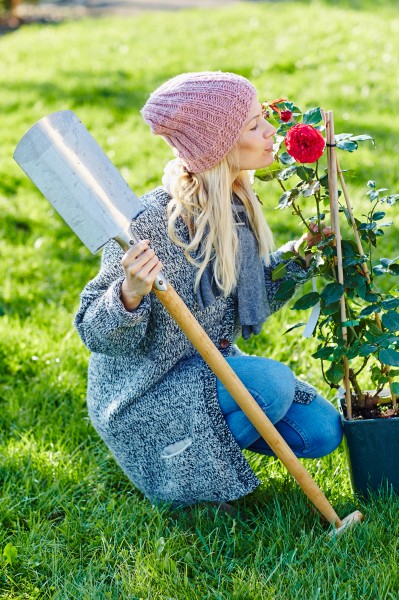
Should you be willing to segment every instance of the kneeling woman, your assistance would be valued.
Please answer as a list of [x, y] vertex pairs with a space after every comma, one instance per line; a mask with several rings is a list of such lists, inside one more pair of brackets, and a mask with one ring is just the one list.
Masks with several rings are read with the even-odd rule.
[[[141, 112], [146, 122], [173, 147], [177, 158], [168, 165], [162, 186], [141, 197], [146, 210], [134, 221], [133, 228], [139, 241], [124, 254], [116, 242], [110, 241], [103, 252], [100, 272], [83, 290], [75, 324], [82, 339], [91, 352], [88, 385], [88, 408], [93, 424], [127, 475], [151, 501], [166, 500], [175, 504], [233, 500], [254, 490], [260, 483], [240, 450], [245, 449], [269, 455], [273, 453], [155, 296], [149, 291], [161, 270], [298, 457], [317, 458], [333, 451], [343, 438], [338, 412], [313, 387], [297, 379], [288, 367], [271, 359], [243, 355], [234, 344], [241, 334], [245, 338], [260, 332], [263, 322], [282, 305], [273, 298], [281, 282], [272, 281], [271, 274], [287, 249], [297, 251], [304, 237], [272, 252], [272, 236], [251, 184], [249, 171], [272, 164], [275, 128], [263, 118], [255, 88], [245, 78], [228, 72], [185, 73], [166, 82], [152, 94]], [[294, 268], [306, 277], [306, 266], [291, 263], [287, 265], [288, 277]]]

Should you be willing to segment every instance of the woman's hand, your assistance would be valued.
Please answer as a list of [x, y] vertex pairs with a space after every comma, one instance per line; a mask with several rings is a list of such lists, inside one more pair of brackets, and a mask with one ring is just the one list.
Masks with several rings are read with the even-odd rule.
[[143, 297], [149, 293], [157, 276], [162, 269], [162, 264], [156, 255], [153, 249], [149, 248], [149, 240], [141, 240], [130, 248], [122, 258], [122, 266], [125, 273], [125, 279], [122, 284], [121, 289], [121, 300], [127, 310], [133, 310], [139, 306]]
[[[316, 223], [310, 223], [310, 230], [303, 234], [300, 239], [296, 242], [294, 247], [294, 251], [299, 255], [299, 250], [305, 241], [305, 248], [310, 248], [320, 243], [323, 237], [327, 237], [331, 235], [333, 231], [331, 227], [327, 227], [323, 228], [323, 236], [318, 231], [318, 227]], [[305, 253], [305, 258], [306, 266], [309, 266], [310, 260], [312, 254], [309, 252]]]

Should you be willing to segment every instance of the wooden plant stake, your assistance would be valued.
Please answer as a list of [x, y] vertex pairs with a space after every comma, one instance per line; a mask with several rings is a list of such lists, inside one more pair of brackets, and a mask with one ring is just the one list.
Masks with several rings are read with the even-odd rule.
[[[331, 217], [331, 226], [335, 234], [335, 241], [337, 256], [336, 260], [338, 275], [338, 282], [344, 286], [341, 238], [340, 232], [339, 215], [337, 175], [337, 163], [335, 145], [335, 139], [333, 115], [333, 111], [327, 111], [324, 115], [325, 119], [328, 171], [329, 192]], [[347, 416], [348, 420], [352, 420], [352, 409], [351, 392], [349, 376], [349, 366], [347, 357], [343, 356], [344, 370], [344, 379], [345, 395], [347, 410]], [[340, 297], [341, 321], [343, 323], [347, 322], [345, 300], [344, 294]], [[342, 336], [346, 344], [347, 341], [347, 329], [345, 325], [342, 325]]]

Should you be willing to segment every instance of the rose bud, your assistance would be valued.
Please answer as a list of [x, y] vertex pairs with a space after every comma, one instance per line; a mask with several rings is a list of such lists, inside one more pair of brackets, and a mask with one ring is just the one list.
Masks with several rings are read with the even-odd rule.
[[280, 119], [284, 122], [286, 123], [290, 121], [292, 117], [292, 111], [285, 109], [286, 110], [282, 110], [280, 114]]

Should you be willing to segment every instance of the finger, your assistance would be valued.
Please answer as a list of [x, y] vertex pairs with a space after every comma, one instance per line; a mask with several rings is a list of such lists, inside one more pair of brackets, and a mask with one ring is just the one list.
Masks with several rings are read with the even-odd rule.
[[136, 258], [146, 250], [148, 249], [149, 245], [149, 240], [139, 240], [141, 241], [134, 243], [125, 254], [122, 260], [128, 261]]
[[[136, 275], [139, 279], [144, 280], [148, 277], [149, 273], [150, 275], [154, 269], [160, 265], [160, 261], [156, 255], [154, 255], [151, 259], [145, 262], [137, 273], [137, 275]], [[159, 268], [159, 272], [161, 270], [162, 266]]]
[[149, 272], [144, 280], [146, 283], [152, 287], [157, 277], [160, 273], [162, 269], [162, 263], [159, 261]]
[[133, 254], [126, 253], [122, 259], [122, 265], [125, 270], [134, 273], [141, 269], [143, 265], [155, 256], [155, 253], [153, 249], [147, 247], [147, 248], [143, 250], [137, 254], [137, 248]]

